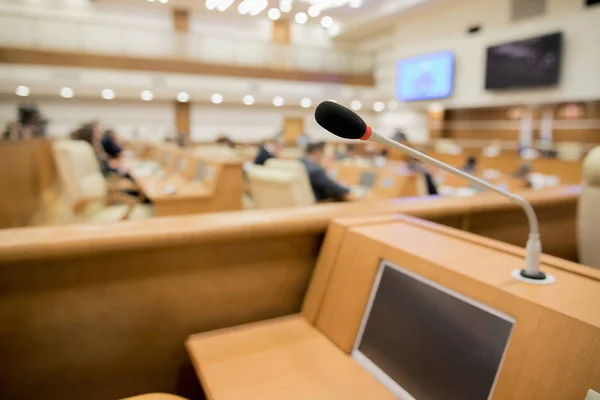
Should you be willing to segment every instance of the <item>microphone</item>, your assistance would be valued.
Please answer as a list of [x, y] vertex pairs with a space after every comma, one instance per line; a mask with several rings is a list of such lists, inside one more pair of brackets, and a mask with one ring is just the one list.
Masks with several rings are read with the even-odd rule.
[[511, 274], [514, 278], [528, 283], [545, 284], [551, 284], [556, 280], [553, 276], [540, 271], [541, 244], [539, 232], [539, 223], [535, 212], [531, 204], [522, 197], [503, 190], [486, 181], [451, 166], [377, 133], [359, 116], [349, 109], [339, 104], [330, 101], [326, 101], [319, 104], [315, 111], [315, 120], [323, 128], [337, 136], [346, 139], [368, 140], [394, 148], [414, 158], [442, 169], [449, 173], [462, 177], [477, 186], [497, 193], [520, 205], [527, 216], [530, 231], [526, 246], [526, 264], [524, 269], [513, 270]]

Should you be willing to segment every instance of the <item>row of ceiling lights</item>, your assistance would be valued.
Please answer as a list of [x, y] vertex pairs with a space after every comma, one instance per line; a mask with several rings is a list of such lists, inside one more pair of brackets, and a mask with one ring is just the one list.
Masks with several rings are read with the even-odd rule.
[[[74, 97], [75, 93], [73, 89], [68, 87], [62, 87], [59, 92], [60, 97], [69, 99]], [[108, 100], [116, 99], [116, 93], [111, 89], [104, 89], [101, 93], [101, 98]], [[26, 97], [30, 95], [31, 91], [27, 86], [17, 86], [15, 93], [19, 96]], [[145, 101], [150, 101], [155, 98], [151, 90], [145, 90], [140, 93], [140, 98]], [[213, 93], [210, 99], [213, 104], [219, 104], [223, 103], [224, 99], [223, 95], [218, 93]], [[188, 102], [191, 96], [186, 92], [179, 92], [176, 97], [177, 101], [182, 102]], [[279, 96], [275, 96], [272, 100], [272, 104], [277, 107], [282, 107], [285, 103], [284, 97]], [[381, 101], [376, 101], [373, 105], [373, 110], [377, 112], [383, 111], [386, 107], [385, 103]], [[253, 95], [245, 95], [242, 99], [243, 104], [248, 105], [252, 105], [256, 102]], [[310, 108], [312, 105], [312, 100], [309, 98], [302, 98], [299, 105], [304, 108]], [[350, 108], [356, 111], [362, 109], [362, 103], [358, 100], [353, 100], [350, 104]], [[397, 104], [394, 100], [387, 103], [387, 109], [393, 109], [397, 108]]]

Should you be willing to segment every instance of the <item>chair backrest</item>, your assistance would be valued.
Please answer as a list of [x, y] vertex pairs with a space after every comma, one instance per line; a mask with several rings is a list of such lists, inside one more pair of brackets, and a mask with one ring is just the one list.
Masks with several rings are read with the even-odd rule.
[[204, 146], [198, 146], [193, 150], [193, 154], [202, 157], [209, 159], [235, 159], [239, 158], [238, 153], [233, 149], [229, 147], [221, 145], [208, 145]]
[[583, 163], [583, 175], [582, 190], [578, 205], [578, 219], [577, 226], [578, 232], [579, 262], [600, 269], [600, 235], [600, 145], [589, 152]]
[[272, 158], [266, 161], [265, 166], [276, 169], [284, 170], [296, 173], [300, 182], [302, 193], [304, 193], [310, 198], [303, 200], [306, 202], [315, 202], [314, 194], [310, 183], [310, 179], [307, 170], [303, 163], [297, 160], [287, 160], [275, 158]]
[[580, 161], [583, 154], [583, 145], [579, 142], [560, 142], [556, 144], [557, 152], [557, 157], [562, 160], [569, 161]]
[[53, 143], [53, 152], [57, 166], [60, 179], [67, 196], [69, 202], [73, 205], [80, 200], [87, 198], [102, 198], [106, 196], [107, 192], [107, 186], [106, 181], [101, 172], [99, 163], [91, 145], [85, 141], [65, 140], [60, 140]]
[[289, 170], [279, 169], [263, 166], [254, 165], [248, 172], [248, 178], [250, 190], [254, 203], [255, 208], [280, 208], [309, 206], [315, 204], [315, 198], [309, 186], [308, 191], [305, 184], [297, 172]]

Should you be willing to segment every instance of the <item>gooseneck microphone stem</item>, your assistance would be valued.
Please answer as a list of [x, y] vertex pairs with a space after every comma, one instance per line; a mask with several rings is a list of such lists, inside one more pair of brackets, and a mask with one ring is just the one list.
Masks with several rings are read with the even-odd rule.
[[530, 236], [535, 235], [539, 236], [539, 226], [537, 216], [531, 204], [521, 197], [501, 189], [493, 185], [488, 182], [449, 165], [400, 143], [376, 133], [374, 131], [369, 140], [382, 144], [393, 147], [414, 158], [426, 163], [434, 165], [452, 174], [461, 176], [463, 178], [478, 186], [498, 193], [510, 199], [521, 206], [525, 212], [528, 219], [530, 230]]
[[540, 271], [541, 242], [540, 240], [538, 219], [534, 210], [530, 203], [522, 197], [501, 189], [488, 182], [442, 162], [436, 159], [379, 134], [373, 131], [367, 139], [399, 150], [405, 154], [426, 163], [433, 165], [450, 173], [461, 177], [477, 186], [497, 193], [520, 205], [527, 217], [530, 231], [526, 247], [526, 264], [525, 269], [521, 270], [519, 274], [526, 279], [537, 280], [542, 280], [546, 279], [546, 275]]

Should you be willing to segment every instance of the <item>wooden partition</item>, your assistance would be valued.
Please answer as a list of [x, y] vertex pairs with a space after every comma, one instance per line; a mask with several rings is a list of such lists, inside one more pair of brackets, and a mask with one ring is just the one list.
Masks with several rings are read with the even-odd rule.
[[[183, 344], [186, 337], [191, 334], [299, 312], [328, 223], [333, 217], [396, 212], [417, 216], [523, 246], [527, 232], [527, 221], [520, 207], [496, 195], [486, 194], [467, 198], [415, 198], [344, 204], [329, 204], [300, 209], [251, 211], [164, 218], [127, 222], [90, 227], [81, 225], [7, 230], [0, 232], [0, 314], [2, 338], [1, 353], [6, 367], [0, 371], [0, 385], [4, 400], [22, 399], [37, 400], [113, 399], [154, 391], [177, 393], [192, 399], [200, 397]], [[544, 249], [547, 253], [571, 259], [575, 256], [575, 212], [579, 187], [523, 193], [533, 204], [539, 216]]]
[[44, 206], [51, 196], [57, 182], [57, 175], [51, 148], [51, 141], [44, 139], [36, 139], [23, 141], [0, 141], [0, 228], [18, 227], [30, 225], [43, 211]]

